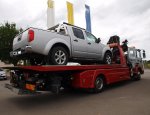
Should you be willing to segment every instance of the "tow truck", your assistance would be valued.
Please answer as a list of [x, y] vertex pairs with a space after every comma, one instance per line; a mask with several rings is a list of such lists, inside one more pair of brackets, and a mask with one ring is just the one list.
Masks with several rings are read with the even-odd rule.
[[[128, 48], [126, 55], [122, 47], [119, 43], [112, 43], [108, 45], [111, 47], [109, 48], [117, 48], [118, 52], [119, 52], [118, 61], [116, 58], [113, 63], [108, 65], [104, 64], [100, 65], [92, 64], [94, 65], [54, 65], [26, 66], [4, 67], [4, 69], [9, 69], [15, 71], [11, 73], [10, 80], [10, 84], [5, 84], [5, 87], [19, 94], [34, 94], [39, 92], [48, 91], [58, 94], [61, 90], [62, 88], [67, 89], [85, 89], [91, 92], [98, 93], [102, 91], [106, 85], [125, 80], [140, 80], [141, 78], [141, 74], [145, 73], [144, 72], [144, 69], [142, 60], [141, 55], [141, 50], [137, 49], [134, 47]], [[143, 57], [145, 57], [145, 50], [143, 53]]]

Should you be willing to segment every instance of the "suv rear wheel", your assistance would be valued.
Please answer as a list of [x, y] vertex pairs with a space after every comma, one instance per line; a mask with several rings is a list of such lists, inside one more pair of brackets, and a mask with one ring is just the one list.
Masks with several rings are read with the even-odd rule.
[[66, 65], [68, 61], [69, 56], [66, 50], [64, 50], [66, 49], [60, 46], [56, 46], [58, 47], [54, 47], [49, 54], [48, 59], [49, 57], [48, 62], [48, 64], [57, 65]]

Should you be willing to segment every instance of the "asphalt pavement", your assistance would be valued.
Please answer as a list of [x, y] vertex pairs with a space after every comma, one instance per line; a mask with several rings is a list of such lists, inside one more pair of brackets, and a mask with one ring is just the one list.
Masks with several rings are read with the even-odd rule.
[[143, 75], [141, 80], [136, 82], [128, 81], [122, 82], [108, 86], [105, 89], [102, 93], [96, 94], [90, 94], [83, 91], [63, 92], [61, 94], [57, 95], [51, 93], [47, 93], [38, 95], [18, 95], [12, 92], [5, 88], [4, 89], [4, 84], [9, 82], [9, 80], [4, 81], [0, 81], [0, 115], [150, 115], [150, 70], [145, 70], [145, 74]]

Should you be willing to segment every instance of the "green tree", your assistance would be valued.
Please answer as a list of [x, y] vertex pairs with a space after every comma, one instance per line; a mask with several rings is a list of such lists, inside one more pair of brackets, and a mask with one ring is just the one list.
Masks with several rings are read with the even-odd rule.
[[10, 23], [6, 22], [5, 24], [1, 24], [0, 27], [0, 60], [3, 62], [8, 64], [11, 63], [15, 65], [17, 64], [17, 59], [12, 59], [10, 56], [10, 51], [12, 51], [12, 46], [14, 37], [20, 32], [18, 31], [22, 31], [22, 29], [18, 30], [17, 28], [16, 30], [16, 24], [14, 23]]

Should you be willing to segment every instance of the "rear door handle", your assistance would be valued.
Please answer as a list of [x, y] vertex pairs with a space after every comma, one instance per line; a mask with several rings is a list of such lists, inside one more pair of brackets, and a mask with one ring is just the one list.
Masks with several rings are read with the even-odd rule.
[[76, 39], [73, 41], [78, 42], [78, 40]]
[[92, 45], [90, 44], [92, 43], [88, 42], [89, 45]]

